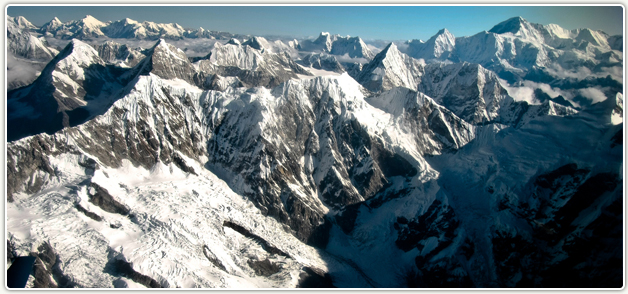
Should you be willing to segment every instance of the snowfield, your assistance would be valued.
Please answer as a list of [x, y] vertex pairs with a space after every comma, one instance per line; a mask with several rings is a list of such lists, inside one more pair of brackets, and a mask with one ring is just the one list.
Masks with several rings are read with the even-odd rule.
[[[108, 288], [120, 285], [144, 287], [108, 269], [114, 260], [120, 259], [131, 263], [135, 271], [153, 278], [163, 287], [202, 288], [293, 288], [297, 286], [301, 269], [305, 266], [338, 273], [340, 278], [359, 282], [360, 278], [351, 267], [322, 252], [297, 240], [286, 228], [271, 217], [263, 216], [251, 203], [232, 191], [225, 183], [210, 172], [199, 166], [193, 166], [199, 172], [198, 176], [186, 174], [175, 166], [159, 164], [150, 170], [134, 167], [128, 162], [118, 169], [105, 168], [94, 171], [93, 177], [81, 172], [82, 168], [69, 166], [77, 159], [70, 156], [55, 163], [66, 172], [60, 176], [61, 185], [53, 185], [34, 195], [17, 195], [15, 201], [7, 204], [7, 223], [8, 239], [15, 244], [18, 255], [27, 255], [43, 242], [49, 242], [59, 255], [64, 275], [82, 287]], [[107, 212], [88, 201], [89, 180], [108, 191], [119, 203], [132, 208], [130, 216]], [[258, 242], [222, 225], [226, 220], [244, 227], [287, 254], [289, 257], [268, 253]], [[247, 260], [266, 260], [279, 265], [280, 271], [268, 277], [258, 276], [247, 264]], [[75, 209], [77, 204], [101, 217], [103, 221], [96, 221]], [[225, 268], [224, 270], [213, 264], [204, 254], [205, 246]], [[26, 287], [32, 287], [33, 276]]]

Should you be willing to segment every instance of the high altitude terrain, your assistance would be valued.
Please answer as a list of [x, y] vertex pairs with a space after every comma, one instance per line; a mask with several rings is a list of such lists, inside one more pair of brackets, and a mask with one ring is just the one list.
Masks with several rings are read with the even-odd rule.
[[314, 40], [276, 40], [125, 19], [106, 23], [90, 17], [62, 24], [57, 18], [38, 28], [22, 17], [7, 17], [8, 62], [6, 190], [7, 266], [15, 256], [32, 255], [38, 257], [27, 287], [216, 287], [220, 288], [277, 287], [623, 287], [623, 38], [588, 29], [566, 30], [556, 25], [536, 25], [516, 16], [474, 36], [456, 37], [444, 28], [427, 41], [393, 42], [380, 49], [359, 39], [323, 33]]

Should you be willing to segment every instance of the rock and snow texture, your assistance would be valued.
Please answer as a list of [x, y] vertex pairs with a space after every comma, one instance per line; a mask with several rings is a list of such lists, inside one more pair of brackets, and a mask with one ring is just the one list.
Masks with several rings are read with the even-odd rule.
[[[199, 80], [204, 83], [211, 82], [212, 75], [218, 75], [224, 77], [237, 77], [246, 87], [274, 87], [287, 80], [294, 78], [298, 78], [298, 74], [305, 75], [313, 75], [292, 59], [287, 52], [279, 53], [274, 53], [266, 47], [261, 47], [260, 42], [261, 38], [254, 38], [248, 41], [243, 44], [236, 43], [234, 39], [226, 44], [215, 43], [214, 47], [206, 57], [194, 63], [194, 66], [200, 71], [204, 73], [200, 75]], [[258, 40], [253, 43], [251, 40]]]
[[106, 62], [115, 64], [121, 67], [132, 67], [138, 64], [145, 57], [145, 53], [139, 50], [132, 48], [125, 44], [122, 44], [111, 41], [107, 41], [102, 44], [95, 46], [95, 48], [102, 59]]
[[465, 63], [448, 64], [436, 63], [430, 64], [424, 67], [424, 76], [419, 86], [419, 91], [423, 92], [437, 100], [439, 104], [449, 109], [466, 121], [474, 124], [495, 121], [503, 123], [512, 123], [513, 116], [510, 106], [514, 104], [514, 100], [509, 96], [507, 90], [501, 85], [497, 75], [477, 64]]
[[[593, 89], [580, 94], [602, 93], [593, 103], [574, 106], [561, 95], [558, 83], [573, 83], [568, 79], [555, 80], [529, 95], [534, 104], [512, 98], [511, 88], [483, 63], [439, 63], [438, 59], [453, 59], [463, 39], [453, 37], [445, 29], [435, 37], [414, 47], [425, 63], [403, 53], [392, 43], [366, 64], [339, 63], [333, 47], [351, 39], [322, 33], [315, 52], [294, 54], [294, 49], [315, 46], [310, 42], [277, 43], [256, 36], [214, 43], [203, 58], [188, 58], [184, 51], [160, 38], [147, 50], [105, 41], [94, 47], [73, 38], [29, 86], [8, 92], [7, 195], [7, 241], [9, 256], [35, 255], [39, 260], [27, 287], [95, 287], [274, 288], [309, 287], [622, 287], [622, 209], [623, 93], [597, 80], [584, 80]], [[618, 41], [592, 30], [565, 31], [556, 26], [543, 27], [514, 18], [483, 34], [533, 43], [577, 39], [583, 47], [616, 50]], [[90, 38], [113, 27], [86, 18]], [[132, 37], [144, 24], [125, 20], [118, 31]], [[19, 18], [12, 20], [22, 32], [38, 30]], [[64, 26], [54, 19], [46, 27]]]

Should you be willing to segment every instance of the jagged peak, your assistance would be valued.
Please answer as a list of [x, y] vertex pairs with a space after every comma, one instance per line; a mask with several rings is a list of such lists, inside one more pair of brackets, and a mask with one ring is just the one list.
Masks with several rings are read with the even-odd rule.
[[376, 59], [380, 58], [382, 59], [392, 53], [398, 53], [399, 51], [396, 45], [392, 42], [386, 46], [380, 53], [379, 52], [375, 58]]
[[324, 43], [333, 41], [337, 35], [333, 35], [328, 32], [321, 32], [319, 36], [314, 42], [317, 43]]
[[162, 38], [160, 38], [151, 49], [151, 51], [148, 55], [152, 56], [157, 52], [163, 52], [175, 58], [180, 59], [187, 61], [187, 57], [183, 51], [175, 46], [166, 42], [166, 40]]
[[447, 35], [451, 35], [450, 30], [449, 32], [446, 28], [442, 28], [444, 29], [439, 30], [436, 35], [443, 35], [443, 34]]

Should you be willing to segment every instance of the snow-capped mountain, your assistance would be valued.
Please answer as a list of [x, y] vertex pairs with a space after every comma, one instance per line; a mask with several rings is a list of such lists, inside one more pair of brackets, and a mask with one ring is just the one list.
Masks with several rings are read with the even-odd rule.
[[102, 22], [90, 15], [86, 15], [83, 19], [62, 23], [56, 17], [41, 28], [40, 31], [43, 34], [49, 34], [57, 38], [64, 39], [68, 39], [77, 38], [81, 39], [86, 38], [96, 38], [106, 36], [101, 29], [107, 25], [107, 23]]
[[[476, 63], [455, 60], [470, 42], [488, 50], [495, 39], [507, 48], [497, 55], [502, 62], [537, 59], [562, 45], [563, 55], [589, 50], [615, 63], [619, 40], [588, 30], [567, 31], [555, 26], [540, 26], [516, 17], [475, 36], [455, 38], [445, 29], [426, 42], [409, 42], [409, 56], [391, 43], [375, 56], [352, 56], [364, 43], [359, 39], [322, 34], [318, 39], [288, 43], [257, 37], [238, 37], [213, 43], [191, 59], [167, 29], [146, 30], [149, 24], [124, 20], [116, 24], [82, 20], [83, 30], [53, 21], [46, 26], [66, 29], [59, 37], [77, 34], [43, 69], [33, 83], [7, 93], [6, 189], [7, 267], [14, 256], [32, 255], [37, 259], [26, 287], [163, 288], [439, 287], [584, 287], [621, 288], [623, 284], [623, 173], [623, 95], [616, 79], [543, 76], [546, 80], [523, 98], [495, 70], [494, 63], [483, 63], [480, 51]], [[101, 42], [106, 37], [114, 33], [137, 39], [158, 38], [145, 50], [120, 40]], [[538, 76], [561, 61], [551, 56], [543, 68], [508, 68], [511, 72], [527, 71]], [[36, 38], [37, 30], [16, 17], [11, 30]], [[342, 55], [372, 59], [366, 63], [339, 63]], [[185, 30], [181, 38], [216, 36]], [[602, 95], [591, 103], [573, 104], [590, 95]], [[93, 46], [79, 39], [101, 38]]]
[[622, 36], [610, 36], [600, 31], [585, 29], [566, 30], [555, 24], [545, 25], [531, 23], [520, 17], [514, 17], [496, 25], [488, 31], [481, 32], [472, 36], [455, 38], [444, 28], [426, 42], [415, 40], [408, 42], [407, 54], [415, 58], [421, 58], [427, 61], [434, 60], [447, 60], [455, 62], [465, 62], [477, 63], [488, 69], [496, 72], [504, 79], [514, 82], [524, 79], [539, 81], [539, 77], [527, 74], [532, 70], [539, 69], [547, 75], [557, 78], [555, 70], [577, 71], [581, 66], [599, 72], [602, 66], [610, 67], [621, 64]]
[[295, 52], [299, 43], [294, 41], [289, 41], [287, 44], [279, 40], [272, 41], [268, 41], [267, 39], [262, 37], [254, 36], [242, 43], [243, 46], [250, 46], [255, 49], [259, 50], [268, 51], [272, 53]]
[[363, 58], [370, 59], [375, 56], [361, 38], [357, 37], [344, 37], [337, 35], [332, 35], [327, 32], [322, 32], [316, 40], [304, 40], [299, 43], [299, 48], [304, 51], [316, 51], [329, 53], [335, 55], [339, 55], [341, 56], [346, 55], [352, 58]]
[[176, 40], [187, 38], [228, 39], [237, 35], [224, 32], [210, 31], [202, 28], [196, 29], [191, 29], [185, 28], [175, 23], [170, 23], [166, 24], [147, 21], [141, 22], [127, 18], [121, 20], [104, 22], [97, 19], [90, 15], [86, 15], [83, 19], [75, 21], [62, 22], [56, 17], [38, 29], [32, 25], [27, 28], [41, 34], [61, 39], [70, 39], [77, 38], [83, 40], [87, 40], [96, 39], [104, 37], [119, 39], [157, 40], [162, 39]]
[[415, 58], [427, 60], [436, 59], [448, 59], [455, 47], [455, 37], [446, 29], [442, 29], [435, 35], [425, 42], [418, 40], [412, 40], [407, 43], [408, 45], [407, 54]]
[[395, 87], [404, 87], [415, 90], [420, 82], [423, 74], [423, 68], [424, 64], [399, 51], [395, 43], [391, 43], [375, 56], [369, 63], [364, 66], [355, 78], [359, 82], [366, 88], [372, 91], [377, 91], [388, 90]]
[[227, 44], [223, 45], [216, 43], [214, 47], [206, 57], [194, 63], [195, 67], [202, 72], [199, 82], [210, 81], [216, 75], [223, 77], [235, 77], [247, 87], [273, 87], [283, 82], [292, 78], [298, 78], [297, 74], [308, 75], [312, 75], [307, 70], [293, 61], [287, 52], [279, 53], [274, 53], [261, 47], [260, 48], [264, 50], [256, 49], [257, 45], [250, 46], [251, 42], [248, 41], [241, 45], [236, 39], [231, 39]]
[[159, 38], [175, 39], [182, 38], [187, 32], [187, 30], [177, 24], [159, 24], [146, 21], [141, 23], [127, 18], [126, 19], [113, 22], [103, 28], [103, 32], [108, 36], [118, 38], [154, 39]]

